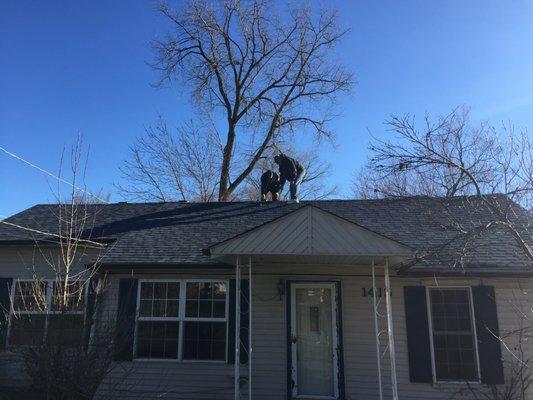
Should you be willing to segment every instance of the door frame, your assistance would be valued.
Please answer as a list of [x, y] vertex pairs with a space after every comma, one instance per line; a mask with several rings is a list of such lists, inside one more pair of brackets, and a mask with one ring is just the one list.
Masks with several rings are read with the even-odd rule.
[[[340, 281], [322, 280], [305, 281], [300, 280], [296, 281], [292, 281], [286, 280], [286, 304], [287, 340], [287, 399], [313, 399], [336, 400], [344, 398], [344, 378], [343, 357], [342, 334], [342, 317], [341, 288]], [[302, 288], [331, 288], [332, 314], [333, 349], [334, 383], [334, 396], [319, 396], [297, 395], [296, 346], [292, 342], [293, 330], [296, 325], [296, 311], [292, 306], [294, 301], [295, 289], [299, 287]]]

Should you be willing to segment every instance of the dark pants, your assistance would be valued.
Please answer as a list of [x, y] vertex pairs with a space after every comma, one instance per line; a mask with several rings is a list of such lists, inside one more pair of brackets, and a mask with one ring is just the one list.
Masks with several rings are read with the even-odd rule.
[[298, 174], [295, 179], [295, 180], [290, 182], [290, 192], [291, 200], [295, 200], [298, 199], [298, 194], [300, 185], [302, 182], [306, 174], [306, 170], [302, 169]]

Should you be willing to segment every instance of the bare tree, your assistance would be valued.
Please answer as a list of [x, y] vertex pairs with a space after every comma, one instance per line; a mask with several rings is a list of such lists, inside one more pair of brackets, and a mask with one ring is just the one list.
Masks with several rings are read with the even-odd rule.
[[205, 202], [216, 200], [220, 167], [221, 144], [217, 133], [210, 127], [201, 127], [191, 122], [183, 125], [173, 132], [161, 118], [154, 125], [147, 128], [144, 136], [140, 137], [130, 149], [131, 158], [122, 164], [121, 171], [126, 184], [117, 186], [119, 190], [124, 196], [136, 199], [156, 201], [183, 200], [191, 200]]
[[529, 209], [532, 204], [532, 148], [533, 144], [526, 131], [517, 132], [511, 124], [504, 125], [500, 131], [484, 122], [475, 126], [471, 126], [468, 109], [456, 108], [452, 112], [433, 121], [426, 115], [421, 130], [416, 126], [414, 115], [392, 116], [385, 124], [395, 137], [390, 141], [375, 139], [371, 142], [369, 149], [371, 154], [366, 166], [358, 172], [354, 181], [354, 193], [359, 197], [369, 198], [380, 197], [399, 197], [409, 195], [421, 195], [450, 197], [461, 195], [504, 193]]
[[[131, 148], [131, 158], [123, 163], [121, 170], [125, 183], [116, 185], [123, 196], [137, 200], [152, 201], [173, 201], [180, 200], [205, 202], [216, 201], [220, 174], [222, 149], [217, 133], [212, 127], [200, 128], [191, 122], [172, 131], [161, 118], [155, 125], [148, 128], [145, 133]], [[338, 187], [327, 182], [331, 174], [331, 164], [320, 160], [318, 146], [303, 151], [295, 149], [288, 144], [283, 144], [284, 152], [293, 155], [303, 164], [307, 171], [299, 196], [304, 199], [323, 199], [338, 193]], [[234, 192], [228, 200], [258, 200], [260, 191], [260, 176], [266, 169], [277, 170], [278, 166], [274, 164], [273, 159], [280, 146], [272, 145], [267, 148], [258, 162], [239, 189]], [[234, 163], [240, 163], [241, 159], [235, 156]]]
[[276, 138], [295, 131], [309, 129], [319, 137], [333, 138], [328, 126], [337, 96], [351, 89], [352, 76], [336, 59], [333, 51], [346, 32], [337, 28], [337, 19], [334, 12], [327, 10], [316, 12], [307, 7], [288, 8], [280, 15], [274, 3], [261, 0], [246, 1], [228, 0], [212, 2], [193, 0], [181, 3], [177, 12], [165, 5], [158, 8], [173, 26], [164, 38], [154, 43], [156, 58], [153, 66], [161, 72], [161, 85], [168, 81], [178, 81], [190, 88], [194, 99], [201, 108], [204, 118], [218, 119], [225, 128], [218, 181], [218, 200], [227, 201], [246, 180], [266, 151]]
[[413, 115], [393, 116], [386, 122], [396, 137], [391, 140], [374, 140], [370, 147], [372, 153], [368, 168], [370, 172], [359, 184], [359, 193], [368, 194], [369, 182], [375, 182], [375, 193], [378, 197], [426, 194], [447, 197], [462, 195], [472, 195], [463, 201], [475, 201], [477, 207], [483, 207], [490, 212], [491, 219], [478, 223], [474, 215], [470, 221], [453, 221], [447, 228], [456, 230], [457, 236], [452, 237], [455, 242], [461, 240], [461, 257], [468, 251], [474, 239], [488, 232], [502, 229], [513, 237], [517, 245], [533, 267], [533, 233], [531, 229], [533, 197], [533, 143], [526, 132], [516, 132], [512, 126], [505, 125], [502, 133], [484, 123], [474, 127], [469, 124], [468, 111], [459, 107], [447, 115], [440, 117], [434, 122], [426, 116], [422, 129], [417, 128]]
[[[33, 237], [33, 253], [26, 267], [28, 271], [20, 275], [32, 277], [14, 281], [10, 289], [13, 302], [10, 310], [1, 310], [7, 313], [5, 320], [9, 322], [9, 350], [13, 356], [9, 358], [14, 370], [19, 370], [29, 378], [30, 387], [16, 387], [3, 390], [5, 398], [66, 399], [92, 399], [101, 383], [114, 366], [114, 320], [102, 321], [96, 330], [91, 310], [99, 309], [98, 299], [105, 289], [105, 280], [98, 270], [107, 245], [93, 237], [93, 228], [103, 200], [101, 196], [90, 193], [83, 183], [87, 164], [80, 137], [71, 151], [69, 181], [63, 175], [63, 171], [59, 171], [57, 190], [53, 192], [57, 205], [48, 209], [57, 228], [48, 231], [20, 225], [6, 220], [0, 222], [26, 232]], [[69, 192], [65, 197], [62, 185], [69, 182]], [[130, 371], [124, 368], [121, 373], [125, 376]]]

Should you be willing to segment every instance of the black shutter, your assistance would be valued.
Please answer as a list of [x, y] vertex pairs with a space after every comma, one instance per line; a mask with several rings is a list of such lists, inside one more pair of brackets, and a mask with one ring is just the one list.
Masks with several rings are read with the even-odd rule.
[[119, 286], [118, 305], [115, 334], [115, 361], [131, 361], [133, 357], [133, 351], [136, 307], [137, 301], [137, 295], [138, 279], [120, 279]]
[[406, 286], [404, 289], [404, 295], [406, 323], [409, 363], [409, 373], [411, 382], [418, 382], [431, 383], [433, 380], [432, 370], [430, 337], [427, 306], [426, 289], [424, 286]]
[[[249, 286], [247, 280], [241, 280], [241, 311], [240, 316], [241, 320], [240, 337], [241, 341], [240, 352], [240, 363], [244, 364], [248, 362], [248, 346], [249, 312]], [[229, 295], [228, 338], [228, 364], [235, 364], [235, 325], [236, 321], [235, 317], [236, 313], [236, 280], [232, 279], [229, 286]]]
[[98, 278], [91, 278], [87, 286], [87, 301], [85, 313], [84, 330], [84, 347], [87, 352], [89, 347], [90, 341], [91, 332], [94, 321], [94, 312], [96, 297], [96, 287], [98, 283]]
[[8, 325], [9, 320], [10, 304], [10, 291], [13, 280], [12, 278], [0, 278], [0, 349], [5, 349], [6, 346]]
[[499, 339], [499, 330], [494, 287], [490, 286], [473, 286], [472, 289], [474, 312], [480, 365], [481, 382], [487, 384], [504, 384], [503, 364], [501, 350], [501, 345]]

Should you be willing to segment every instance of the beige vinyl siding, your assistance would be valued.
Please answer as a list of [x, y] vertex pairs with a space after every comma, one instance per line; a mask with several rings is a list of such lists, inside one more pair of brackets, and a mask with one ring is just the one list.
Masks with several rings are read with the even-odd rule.
[[[48, 245], [38, 246], [27, 245], [29, 246], [0, 246], [0, 277], [19, 279], [52, 279], [56, 276], [50, 263], [58, 263], [60, 254], [56, 249]], [[86, 264], [98, 257], [99, 251], [88, 249], [85, 253], [80, 247], [78, 262], [73, 266], [72, 273], [76, 274], [81, 271], [85, 270]]]

